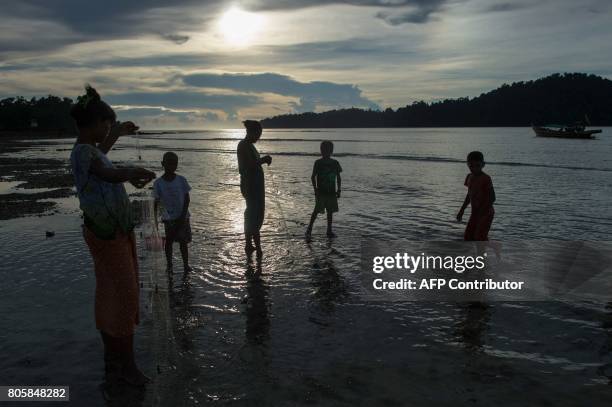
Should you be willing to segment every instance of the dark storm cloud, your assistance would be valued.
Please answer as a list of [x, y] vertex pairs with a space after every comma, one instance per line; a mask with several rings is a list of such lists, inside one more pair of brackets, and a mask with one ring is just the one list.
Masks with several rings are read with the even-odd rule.
[[225, 89], [246, 92], [271, 93], [285, 96], [298, 97], [300, 102], [292, 105], [298, 111], [310, 111], [315, 110], [317, 106], [340, 106], [345, 107], [350, 106], [374, 108], [378, 108], [377, 104], [362, 96], [362, 91], [354, 85], [320, 81], [306, 82], [299, 82], [288, 76], [273, 73], [251, 74], [215, 74], [204, 73], [183, 76], [183, 80], [186, 85], [199, 87]]

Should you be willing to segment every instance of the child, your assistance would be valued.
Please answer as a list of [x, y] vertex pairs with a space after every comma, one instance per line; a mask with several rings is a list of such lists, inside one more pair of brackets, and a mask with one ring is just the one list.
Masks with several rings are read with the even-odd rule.
[[[332, 238], [336, 237], [332, 230], [333, 213], [338, 211], [338, 207], [337, 198], [339, 198], [341, 193], [341, 175], [342, 169], [338, 161], [331, 158], [333, 151], [333, 143], [330, 141], [323, 141], [320, 146], [322, 158], [315, 161], [311, 181], [313, 186], [316, 199], [316, 203], [306, 233], [307, 238], [311, 237], [312, 228], [318, 213], [323, 213], [327, 212], [327, 237]], [[336, 189], [336, 180], [338, 188]]]
[[104, 346], [105, 375], [108, 385], [118, 379], [141, 387], [150, 380], [138, 368], [135, 361], [133, 348], [135, 326], [139, 323], [139, 304], [138, 265], [130, 204], [123, 182], [129, 182], [139, 189], [156, 176], [153, 172], [140, 168], [116, 168], [107, 156], [119, 137], [135, 133], [138, 128], [133, 122], [117, 123], [114, 110], [103, 101], [95, 89], [87, 85], [85, 95], [80, 96], [70, 112], [78, 127], [78, 136], [70, 157], [73, 176], [84, 220], [83, 235], [93, 258], [96, 285], [95, 290], [95, 315], [96, 327], [100, 332]]
[[166, 240], [165, 245], [165, 250], [167, 262], [167, 268], [170, 273], [173, 269], [172, 258], [173, 242], [179, 242], [182, 259], [185, 273], [191, 271], [188, 260], [188, 249], [187, 244], [191, 242], [192, 237], [189, 219], [189, 209], [190, 199], [189, 192], [191, 189], [186, 179], [182, 176], [175, 174], [178, 164], [178, 156], [172, 152], [166, 152], [163, 157], [162, 165], [165, 171], [162, 177], [155, 181], [153, 187], [153, 193], [155, 200], [155, 219], [157, 219], [157, 212], [160, 201], [163, 207], [162, 220], [164, 224]]
[[471, 203], [471, 214], [463, 236], [465, 241], [487, 241], [490, 228], [493, 220], [494, 214], [493, 204], [496, 199], [491, 177], [482, 171], [485, 165], [483, 153], [474, 150], [467, 155], [467, 164], [471, 173], [467, 175], [464, 184], [468, 189], [468, 192], [461, 208], [457, 215], [457, 221], [461, 221], [466, 207]]

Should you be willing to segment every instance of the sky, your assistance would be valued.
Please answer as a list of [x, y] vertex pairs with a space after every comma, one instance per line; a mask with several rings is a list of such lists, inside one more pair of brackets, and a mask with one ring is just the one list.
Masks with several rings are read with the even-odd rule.
[[84, 83], [90, 83], [115, 108], [121, 120], [133, 120], [146, 129], [197, 129], [235, 127], [244, 119], [260, 119], [274, 115], [350, 107], [380, 109], [400, 107], [421, 100], [429, 102], [447, 98], [474, 97], [509, 82], [535, 79], [557, 72], [585, 72], [612, 78], [612, 0], [357, 0], [331, 1], [307, 0], [199, 0], [107, 0], [103, 1], [61, 0], [0, 0], [0, 97], [57, 95], [74, 98], [83, 92]]

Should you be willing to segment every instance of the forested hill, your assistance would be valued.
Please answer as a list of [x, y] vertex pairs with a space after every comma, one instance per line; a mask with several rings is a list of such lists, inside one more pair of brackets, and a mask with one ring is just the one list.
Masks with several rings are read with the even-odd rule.
[[26, 99], [22, 97], [7, 98], [0, 100], [0, 131], [6, 130], [10, 131], [31, 130], [37, 130], [41, 131], [48, 130], [58, 130], [66, 132], [75, 132], [75, 126], [69, 112], [73, 101], [68, 98], [62, 98], [50, 95], [47, 97]]
[[505, 84], [496, 89], [473, 98], [448, 99], [443, 101], [428, 103], [422, 101], [394, 110], [389, 108], [383, 111], [357, 109], [357, 108], [335, 110], [319, 113], [286, 114], [262, 120], [263, 128], [296, 128], [381, 127], [473, 127], [502, 126], [528, 126], [532, 124], [560, 123], [564, 124], [584, 120], [586, 114], [592, 125], [603, 126], [612, 126], [612, 81], [598, 76], [579, 73], [554, 74], [534, 81]]

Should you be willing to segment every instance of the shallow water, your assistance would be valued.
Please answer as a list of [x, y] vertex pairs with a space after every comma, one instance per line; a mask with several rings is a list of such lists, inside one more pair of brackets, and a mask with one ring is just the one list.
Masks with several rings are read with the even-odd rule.
[[[263, 233], [265, 255], [260, 266], [245, 261], [241, 239], [243, 203], [239, 190], [235, 147], [243, 131], [220, 131], [143, 137], [140, 142], [143, 164], [158, 171], [163, 151], [174, 150], [180, 155], [179, 170], [192, 185], [191, 221], [195, 239], [190, 250], [194, 272], [185, 274], [176, 266], [167, 295], [168, 307], [166, 314], [152, 314], [147, 291], [143, 296], [144, 321], [139, 333], [138, 356], [155, 381], [143, 405], [196, 405], [208, 402], [221, 405], [458, 405], [524, 405], [527, 393], [532, 404], [577, 405], [608, 405], [612, 399], [612, 304], [540, 302], [484, 304], [369, 302], [359, 297], [360, 238], [364, 236], [377, 239], [459, 240], [464, 226], [452, 220], [464, 197], [465, 155], [474, 148], [484, 152], [497, 193], [496, 216], [490, 236], [500, 240], [539, 239], [612, 240], [611, 180], [612, 165], [610, 128], [596, 141], [536, 139], [530, 129], [507, 129], [408, 129], [394, 130], [266, 131], [257, 146], [261, 153], [273, 155], [273, 165], [266, 169], [267, 209]], [[69, 384], [76, 400], [85, 400], [98, 386], [102, 372], [101, 350], [93, 323], [93, 275], [90, 259], [80, 236], [78, 215], [73, 198], [61, 200], [60, 214], [49, 217], [10, 220], [0, 227], [2, 251], [0, 303], [8, 316], [0, 322], [0, 383], [44, 383]], [[343, 167], [343, 194], [335, 221], [338, 238], [331, 242], [324, 238], [324, 219], [318, 219], [311, 244], [302, 238], [313, 204], [309, 177], [321, 140], [334, 140], [336, 157]], [[71, 143], [55, 141], [17, 156], [66, 157]], [[127, 137], [110, 156], [115, 161], [137, 162], [137, 142]], [[166, 334], [170, 348], [159, 349], [155, 318], [168, 317], [173, 332]], [[55, 238], [44, 239], [44, 229], [56, 230]], [[90, 405], [104, 405], [97, 392]], [[159, 374], [155, 365], [165, 358]], [[146, 280], [152, 270], [141, 270]]]

